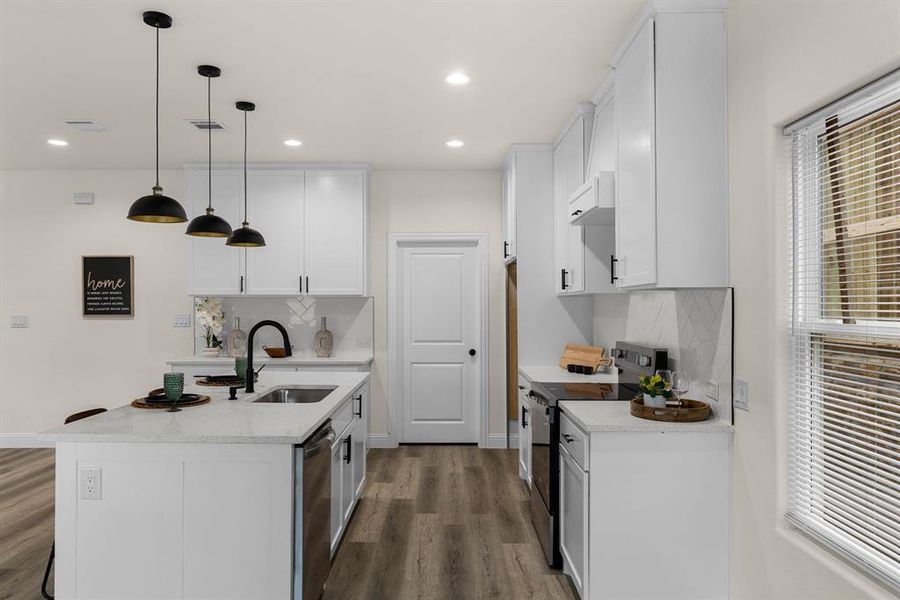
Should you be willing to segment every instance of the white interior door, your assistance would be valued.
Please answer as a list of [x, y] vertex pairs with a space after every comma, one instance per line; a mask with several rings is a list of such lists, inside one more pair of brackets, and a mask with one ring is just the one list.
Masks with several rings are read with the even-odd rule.
[[481, 338], [482, 284], [479, 244], [470, 240], [457, 243], [439, 242], [401, 246], [397, 265], [395, 318], [399, 325], [400, 362], [398, 383], [401, 393], [399, 442], [424, 443], [471, 443], [479, 441], [478, 428], [482, 389], [481, 380], [482, 342]]

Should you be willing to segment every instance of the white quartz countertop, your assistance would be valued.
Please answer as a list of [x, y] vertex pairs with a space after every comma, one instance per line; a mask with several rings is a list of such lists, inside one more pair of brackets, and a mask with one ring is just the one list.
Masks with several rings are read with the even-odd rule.
[[[254, 365], [268, 364], [276, 365], [367, 365], [373, 361], [372, 353], [354, 354], [345, 354], [324, 358], [319, 358], [312, 355], [294, 355], [289, 357], [274, 359], [267, 356], [263, 350], [258, 353], [254, 350]], [[165, 363], [171, 366], [184, 365], [215, 366], [234, 366], [234, 358], [227, 356], [221, 356], [212, 358], [193, 356], [170, 360]]]
[[559, 407], [579, 428], [586, 432], [642, 432], [657, 433], [680, 432], [733, 432], [733, 427], [730, 422], [716, 418], [701, 422], [689, 423], [674, 423], [648, 420], [635, 417], [630, 414], [630, 403], [626, 401], [594, 402], [572, 401], [560, 401]]
[[588, 375], [572, 373], [555, 365], [549, 366], [519, 366], [519, 373], [523, 376], [530, 382], [561, 383], [617, 383], [617, 375], [613, 373]]
[[[228, 387], [195, 386], [186, 382], [185, 393], [196, 393], [211, 396], [211, 402], [204, 405], [183, 408], [180, 412], [171, 413], [161, 409], [138, 409], [128, 405], [40, 434], [43, 439], [59, 441], [96, 442], [300, 444], [334, 413], [360, 384], [368, 380], [369, 374], [365, 372], [334, 372], [328, 371], [272, 372], [262, 371], [253, 394], [238, 392], [238, 400], [228, 400]], [[275, 387], [306, 387], [335, 384], [336, 389], [320, 402], [301, 404], [255, 403], [251, 402]]]

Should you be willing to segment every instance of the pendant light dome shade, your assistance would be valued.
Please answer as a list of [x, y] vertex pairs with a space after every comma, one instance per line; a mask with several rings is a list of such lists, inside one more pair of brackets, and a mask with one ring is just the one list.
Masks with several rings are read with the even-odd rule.
[[156, 182], [152, 189], [152, 194], [141, 197], [132, 204], [129, 210], [128, 219], [141, 222], [162, 223], [179, 223], [187, 221], [187, 215], [184, 209], [178, 201], [163, 194], [163, 190], [159, 183], [159, 30], [170, 28], [172, 24], [171, 17], [163, 13], [155, 11], [147, 11], [142, 14], [144, 23], [156, 29], [156, 106]]
[[207, 79], [207, 97], [208, 117], [207, 121], [208, 143], [208, 206], [204, 214], [198, 216], [191, 220], [186, 230], [186, 234], [197, 237], [213, 237], [218, 238], [231, 236], [232, 227], [222, 218], [214, 214], [214, 210], [212, 206], [212, 172], [211, 168], [212, 158], [212, 131], [209, 125], [211, 121], [211, 79], [220, 76], [221, 70], [217, 67], [210, 65], [202, 65], [197, 68], [199, 74]]
[[249, 223], [247, 219], [247, 113], [251, 111], [255, 110], [255, 103], [244, 101], [238, 101], [235, 105], [236, 108], [244, 112], [244, 138], [243, 161], [244, 191], [244, 220], [242, 223], [242, 227], [234, 230], [226, 242], [226, 245], [236, 247], [261, 247], [266, 246], [265, 238], [256, 230], [249, 227]]
[[265, 238], [256, 230], [249, 227], [249, 223], [243, 222], [242, 227], [233, 230], [231, 235], [227, 241], [227, 245], [235, 247], [262, 247], [266, 246]]
[[172, 198], [163, 194], [163, 189], [157, 185], [153, 187], [153, 193], [140, 198], [131, 205], [127, 218], [133, 221], [159, 223], [180, 223], [188, 221], [186, 212], [179, 202]]

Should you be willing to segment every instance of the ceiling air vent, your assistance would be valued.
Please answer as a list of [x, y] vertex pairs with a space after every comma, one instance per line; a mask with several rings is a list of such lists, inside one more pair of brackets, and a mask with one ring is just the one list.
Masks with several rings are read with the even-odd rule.
[[104, 132], [108, 130], [108, 127], [101, 123], [90, 119], [69, 119], [64, 121], [69, 126], [82, 131], [95, 132]]
[[208, 131], [206, 130], [218, 131], [225, 130], [224, 124], [216, 120], [198, 119], [188, 119], [189, 123], [197, 129], [201, 131]]

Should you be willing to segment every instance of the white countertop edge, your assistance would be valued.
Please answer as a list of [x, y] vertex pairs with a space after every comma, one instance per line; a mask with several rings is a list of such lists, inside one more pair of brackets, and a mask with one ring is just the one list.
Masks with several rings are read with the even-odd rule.
[[[263, 351], [260, 356], [254, 355], [254, 364], [281, 364], [296, 365], [300, 364], [319, 365], [360, 365], [371, 364], [374, 359], [373, 354], [347, 355], [322, 358], [305, 355], [294, 356], [276, 359], [268, 357]], [[211, 358], [199, 356], [194, 356], [169, 360], [165, 363], [170, 366], [183, 365], [216, 366], [229, 366], [234, 364], [234, 357], [222, 356]]]
[[[209, 432], [185, 433], [180, 425], [172, 432], [103, 431], [103, 425], [111, 419], [122, 418], [123, 426], [131, 428], [141, 424], [133, 422], [162, 417], [163, 409], [139, 409], [126, 404], [91, 418], [37, 434], [37, 439], [58, 442], [111, 443], [169, 443], [258, 444], [301, 444], [343, 405], [353, 391], [369, 379], [369, 372], [304, 372], [300, 373], [288, 373], [272, 378], [278, 381], [257, 383], [257, 391], [251, 394], [241, 394], [237, 400], [228, 400], [228, 388], [185, 386], [185, 392], [200, 393], [211, 397], [211, 403], [195, 407], [187, 407], [178, 413], [170, 413], [169, 424], [181, 414], [194, 414], [215, 417], [221, 412], [232, 413], [231, 417], [239, 418], [254, 410], [258, 416], [265, 411], [273, 411], [271, 422], [278, 423], [292, 417], [298, 420], [306, 416], [316, 415], [295, 432], [289, 434], [247, 433], [234, 434]], [[308, 404], [254, 404], [253, 401], [275, 388], [284, 387], [302, 387], [311, 385], [337, 385], [336, 389], [320, 402]], [[215, 412], [211, 414], [203, 408], [212, 408]]]
[[630, 414], [630, 403], [625, 401], [607, 402], [560, 401], [559, 407], [578, 427], [587, 433], [604, 432], [686, 433], [730, 433], [734, 431], [733, 425], [722, 419], [716, 418], [701, 422], [683, 423], [656, 421], [641, 419]]

